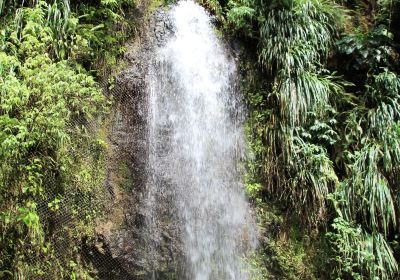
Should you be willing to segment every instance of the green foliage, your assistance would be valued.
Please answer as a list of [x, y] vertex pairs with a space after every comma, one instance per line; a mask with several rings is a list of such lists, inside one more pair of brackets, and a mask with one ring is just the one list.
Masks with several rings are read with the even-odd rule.
[[[101, 1], [100, 7], [85, 3], [85, 1], [71, 7], [68, 0], [57, 0], [50, 4], [43, 1], [38, 1], [38, 4], [32, 4], [33, 8], [21, 8], [16, 11], [16, 15], [12, 29], [16, 31], [18, 40], [25, 36], [48, 37], [46, 43], [47, 51], [51, 57], [59, 60], [64, 59], [79, 60], [84, 66], [93, 67], [89, 70], [99, 69], [105, 71], [106, 67], [115, 65], [117, 56], [121, 55], [125, 49], [121, 46], [124, 40], [133, 33], [133, 29], [124, 18], [122, 12], [123, 8], [128, 7], [133, 7], [134, 3], [130, 0]], [[28, 34], [22, 34], [24, 28]]]
[[233, 29], [237, 33], [242, 33], [246, 36], [251, 38], [257, 35], [255, 33], [253, 30], [253, 27], [256, 22], [256, 10], [250, 6], [250, 2], [237, 2], [229, 1], [229, 9], [226, 16], [229, 29]]
[[260, 196], [260, 192], [262, 189], [262, 185], [258, 183], [247, 183], [246, 186], [246, 192], [248, 196], [249, 197], [254, 199]]
[[[214, 15], [216, 19], [220, 22], [223, 22], [224, 20], [223, 13], [223, 9], [219, 1], [217, 0], [199, 0], [198, 3], [203, 6]], [[176, 0], [165, 0], [166, 5], [167, 4], [172, 4], [170, 3], [175, 1]]]
[[[366, 86], [365, 94], [360, 96], [359, 101], [360, 105], [348, 113], [350, 119], [358, 119], [348, 124], [356, 124], [356, 129], [353, 125], [346, 127], [347, 133], [358, 130], [363, 133], [354, 133], [345, 140], [355, 151], [349, 152], [346, 167], [348, 174], [334, 197], [335, 206], [339, 214], [333, 225], [336, 233], [332, 235], [333, 241], [337, 248], [338, 255], [336, 259], [339, 263], [338, 276], [347, 273], [362, 280], [364, 275], [370, 279], [393, 279], [398, 270], [398, 265], [395, 259], [393, 250], [388, 242], [394, 232], [398, 232], [398, 215], [399, 207], [397, 194], [400, 139], [398, 105], [400, 95], [399, 78], [395, 73], [386, 70], [373, 76], [369, 85]], [[341, 264], [343, 256], [347, 262]]]
[[298, 74], [308, 70], [314, 66], [320, 59], [326, 57], [331, 43], [333, 33], [336, 32], [338, 16], [335, 10], [336, 6], [330, 2], [320, 1], [293, 1], [291, 8], [285, 8], [269, 9], [266, 11], [260, 5], [260, 12], [262, 16], [259, 33], [260, 39], [260, 59], [268, 71], [276, 70], [278, 72], [283, 71], [287, 75], [293, 73]]
[[343, 190], [343, 196], [350, 202], [343, 211], [347, 219], [354, 220], [358, 213], [362, 215], [363, 219], [370, 229], [374, 231], [381, 229], [387, 236], [390, 226], [396, 226], [396, 218], [394, 198], [392, 198], [389, 183], [379, 168], [379, 162], [381, 153], [381, 149], [376, 145], [365, 145], [360, 152], [356, 152], [354, 164], [351, 167], [351, 178], [346, 182], [347, 186]]
[[[294, 212], [298, 214], [310, 228], [325, 222], [327, 210], [326, 201], [327, 195], [334, 187], [337, 181], [332, 162], [329, 158], [325, 147], [334, 144], [337, 134], [331, 126], [336, 122], [328, 113], [335, 110], [329, 104], [345, 93], [340, 78], [330, 73], [320, 65], [327, 57], [333, 38], [340, 27], [336, 24], [341, 17], [340, 11], [333, 2], [319, 1], [310, 1], [272, 2], [266, 5], [255, 1], [230, 1], [227, 14], [228, 26], [236, 26], [236, 32], [258, 40], [258, 60], [268, 75], [269, 86], [255, 96], [249, 96], [253, 112], [249, 122], [254, 141], [263, 144], [255, 150], [255, 157], [264, 163], [260, 170], [266, 184], [268, 192], [277, 198], [283, 198]], [[318, 141], [312, 142], [311, 134], [315, 135], [315, 131], [324, 132]], [[258, 77], [256, 81], [249, 81], [257, 89], [257, 83], [262, 83]]]
[[[247, 182], [248, 195], [257, 206], [264, 199], [288, 207], [289, 216], [300, 218], [311, 231], [326, 223], [331, 231], [328, 236], [335, 250], [332, 260], [336, 267], [331, 276], [340, 279], [393, 279], [398, 276], [398, 263], [400, 259], [398, 214], [400, 210], [399, 195], [399, 107], [398, 45], [395, 37], [398, 33], [391, 23], [398, 22], [400, 11], [397, 1], [368, 2], [368, 7], [361, 1], [342, 1], [350, 10], [345, 11], [331, 1], [307, 0], [282, 1], [230, 0], [227, 6], [226, 17], [226, 30], [232, 30], [234, 35], [249, 41], [258, 52], [245, 58], [251, 62], [242, 66], [243, 87], [250, 109], [250, 117], [246, 128], [252, 153], [252, 161], [248, 169], [260, 179]], [[255, 67], [253, 59], [257, 59], [260, 63]], [[330, 196], [332, 203], [332, 208], [327, 201]]]
[[279, 84], [276, 90], [277, 99], [280, 100], [280, 114], [282, 118], [282, 122], [287, 122], [291, 127], [300, 124], [305, 124], [310, 115], [316, 115], [320, 118], [323, 118], [326, 111], [326, 107], [333, 95], [340, 95], [344, 94], [344, 89], [336, 80], [339, 78], [332, 76], [320, 75], [320, 74], [307, 71], [296, 74], [280, 77], [278, 75]]
[[256, 252], [244, 259], [245, 267], [244, 271], [245, 270], [248, 274], [250, 280], [263, 280], [268, 279], [268, 278], [270, 274], [267, 269], [263, 261], [267, 258], [266, 257], [263, 252], [258, 253]]
[[327, 209], [326, 204], [326, 198], [337, 182], [337, 178], [333, 169], [333, 165], [328, 156], [326, 150], [317, 145], [308, 143], [299, 137], [295, 137], [293, 145], [293, 156], [291, 160], [294, 163], [289, 166], [290, 170], [287, 176], [289, 178], [285, 191], [282, 195], [286, 195], [288, 199], [295, 208], [297, 212], [307, 219], [309, 226], [313, 226], [314, 222], [325, 221]]
[[102, 211], [103, 183], [105, 174], [104, 163], [107, 146], [104, 135], [98, 134], [95, 126], [106, 114], [110, 104], [90, 70], [107, 71], [121, 51], [121, 43], [130, 31], [123, 28], [122, 8], [131, 5], [131, 1], [102, 1], [99, 8], [85, 3], [70, 5], [69, 0], [48, 2], [42, 1], [27, 1], [23, 6], [17, 1], [1, 1], [2, 13], [0, 35], [0, 159], [0, 245], [0, 278], [13, 279], [92, 279], [89, 275], [90, 268], [79, 255], [82, 242], [93, 235], [93, 221]]
[[340, 217], [335, 219], [333, 225], [335, 232], [328, 234], [335, 246], [337, 255], [336, 259], [337, 265], [336, 274], [339, 280], [350, 276], [354, 279], [365, 279], [364, 276], [367, 275], [369, 279], [393, 279], [398, 267], [391, 248], [383, 236], [377, 232], [370, 234], [362, 230], [362, 227], [356, 227], [348, 222]]
[[384, 25], [380, 25], [367, 33], [360, 32], [353, 34], [347, 34], [336, 42], [337, 51], [342, 54], [351, 58], [346, 66], [347, 70], [366, 71], [374, 71], [379, 70], [380, 67], [386, 67], [390, 66], [392, 68], [397, 64], [396, 60], [397, 58], [394, 49], [393, 34]]
[[271, 205], [271, 202], [259, 195], [256, 199], [255, 204], [255, 211], [258, 225], [262, 235], [261, 240], [262, 242], [256, 251], [244, 259], [245, 269], [249, 275], [249, 279], [255, 280], [278, 279], [327, 279], [326, 276], [330, 274], [323, 271], [327, 268], [329, 248], [324, 240], [315, 240], [312, 244], [309, 237], [305, 235], [301, 225], [295, 220], [286, 220], [288, 217], [283, 210]]
[[133, 8], [134, 4], [133, 0], [106, 0], [100, 2], [100, 7], [89, 5], [84, 2], [79, 5], [79, 13], [80, 28], [78, 34], [88, 42], [89, 49], [84, 57], [81, 58], [83, 64], [90, 64], [101, 70], [99, 74], [104, 75], [107, 70], [107, 65], [115, 66], [117, 57], [123, 54], [126, 49], [121, 45], [127, 38], [133, 34], [134, 28], [124, 17], [123, 9]]

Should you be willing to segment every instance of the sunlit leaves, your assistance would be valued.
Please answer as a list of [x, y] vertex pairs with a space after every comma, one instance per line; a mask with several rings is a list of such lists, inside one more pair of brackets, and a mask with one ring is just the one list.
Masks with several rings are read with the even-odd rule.
[[230, 1], [229, 3], [230, 7], [227, 13], [227, 20], [229, 24], [229, 27], [233, 27], [236, 32], [243, 32], [246, 36], [253, 37], [253, 26], [256, 21], [256, 11], [254, 8], [250, 7], [250, 3], [246, 3], [246, 1], [241, 1], [244, 3], [239, 3]]
[[36, 211], [36, 203], [29, 201], [31, 202], [28, 202], [26, 207], [22, 207], [18, 208], [18, 213], [16, 219], [17, 222], [21, 222], [24, 223], [28, 230], [29, 235], [31, 235], [31, 239], [37, 244], [41, 244], [43, 241], [43, 237], [44, 239], [42, 228], [41, 226], [39, 217]]

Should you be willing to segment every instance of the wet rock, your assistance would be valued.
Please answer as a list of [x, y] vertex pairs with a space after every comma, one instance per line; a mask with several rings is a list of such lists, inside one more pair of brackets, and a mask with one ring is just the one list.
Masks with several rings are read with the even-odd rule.
[[[176, 230], [171, 224], [170, 213], [171, 209], [168, 209], [168, 203], [163, 203], [158, 210], [166, 215], [166, 219], [160, 222], [159, 228], [163, 229], [162, 238], [158, 238], [145, 232], [146, 219], [149, 215], [143, 206], [146, 192], [146, 164], [148, 156], [147, 121], [148, 109], [146, 91], [146, 77], [150, 61], [156, 48], [163, 45], [168, 37], [173, 33], [172, 22], [165, 10], [159, 9], [153, 13], [146, 24], [141, 29], [140, 36], [128, 45], [128, 49], [124, 57], [124, 61], [127, 65], [124, 71], [119, 74], [116, 81], [116, 85], [112, 92], [115, 102], [112, 114], [112, 125], [110, 133], [111, 154], [110, 154], [107, 178], [105, 185], [110, 194], [109, 210], [105, 219], [97, 223], [96, 232], [99, 241], [90, 248], [91, 255], [104, 260], [109, 263], [118, 264], [119, 274], [111, 277], [109, 273], [101, 272], [108, 277], [103, 279], [146, 279], [146, 275], [157, 274], [174, 274], [166, 268], [173, 268], [177, 258], [179, 258], [179, 244], [174, 244]], [[155, 252], [149, 247], [155, 247], [151, 244], [156, 244]], [[100, 267], [98, 271], [104, 271]]]

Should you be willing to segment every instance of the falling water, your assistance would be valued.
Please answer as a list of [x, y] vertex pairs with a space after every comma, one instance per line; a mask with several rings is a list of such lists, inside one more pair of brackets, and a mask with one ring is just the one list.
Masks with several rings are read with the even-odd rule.
[[242, 280], [247, 278], [246, 273], [242, 270], [241, 259], [244, 253], [255, 244], [254, 224], [245, 198], [241, 181], [240, 162], [244, 155], [244, 150], [242, 125], [243, 117], [239, 94], [235, 89], [236, 69], [234, 60], [215, 33], [208, 14], [203, 8], [190, 1], [182, 1], [171, 9], [170, 14], [174, 27], [173, 34], [157, 52], [148, 76], [149, 104], [149, 137], [150, 145], [147, 208], [153, 212], [147, 220], [148, 232], [155, 240], [161, 233], [156, 224], [160, 199], [163, 193], [170, 193], [171, 208], [180, 222], [182, 245], [185, 260], [180, 279], [209, 280], [237, 279]]

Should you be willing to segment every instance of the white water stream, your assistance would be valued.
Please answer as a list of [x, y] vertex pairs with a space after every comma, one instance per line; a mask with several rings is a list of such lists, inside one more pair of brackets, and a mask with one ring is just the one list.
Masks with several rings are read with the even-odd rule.
[[[149, 93], [149, 129], [150, 145], [147, 207], [151, 210], [157, 208], [157, 192], [172, 191], [171, 208], [175, 209], [177, 218], [180, 222], [182, 244], [185, 260], [182, 278], [190, 280], [218, 280], [233, 279], [244, 280], [248, 278], [242, 268], [241, 259], [246, 251], [254, 247], [256, 242], [255, 226], [244, 194], [240, 161], [244, 156], [243, 115], [240, 95], [236, 88], [236, 65], [229, 53], [215, 33], [208, 14], [203, 8], [191, 1], [182, 1], [172, 8], [170, 13], [174, 26], [174, 32], [171, 38], [167, 39], [165, 46], [158, 49], [148, 75]], [[158, 217], [146, 220], [149, 234], [160, 234], [160, 229], [150, 229], [156, 226], [152, 220]]]

